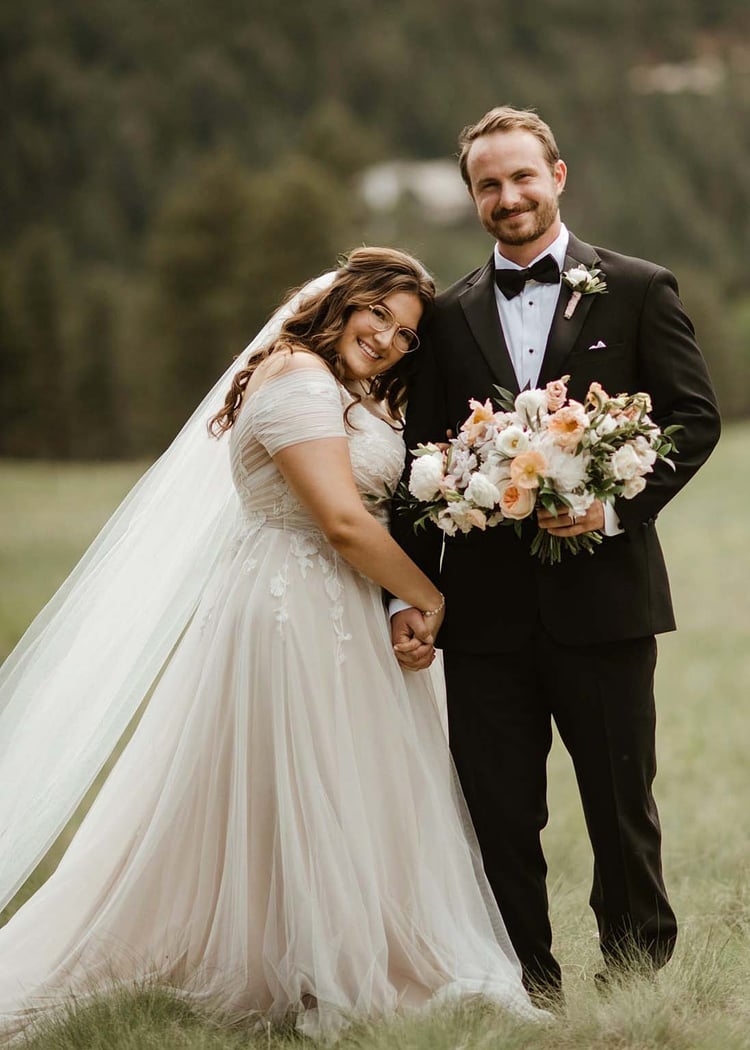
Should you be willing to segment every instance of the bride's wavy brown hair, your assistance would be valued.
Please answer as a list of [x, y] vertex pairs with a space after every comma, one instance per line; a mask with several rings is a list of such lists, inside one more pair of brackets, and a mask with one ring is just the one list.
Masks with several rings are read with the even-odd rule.
[[[218, 437], [231, 428], [237, 418], [246, 386], [258, 365], [276, 351], [302, 348], [318, 355], [342, 383], [345, 377], [337, 349], [339, 339], [349, 317], [353, 311], [382, 301], [393, 293], [404, 292], [416, 295], [426, 311], [432, 306], [435, 294], [434, 282], [420, 262], [406, 253], [391, 248], [364, 247], [353, 250], [344, 258], [330, 286], [303, 301], [295, 313], [285, 321], [277, 338], [235, 375], [222, 408], [209, 422], [209, 432]], [[412, 368], [412, 354], [407, 354], [388, 371], [370, 380], [370, 394], [385, 403], [394, 421], [398, 421], [406, 399], [407, 378]]]

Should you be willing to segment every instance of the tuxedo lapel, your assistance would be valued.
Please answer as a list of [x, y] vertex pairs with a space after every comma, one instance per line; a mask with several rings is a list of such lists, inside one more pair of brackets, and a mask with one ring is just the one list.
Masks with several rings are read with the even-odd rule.
[[494, 256], [479, 273], [476, 279], [459, 297], [460, 302], [471, 331], [497, 383], [515, 394], [520, 390], [505, 339], [497, 308], [494, 289]]
[[[564, 314], [572, 293], [570, 287], [563, 281], [548, 338], [538, 382], [539, 387], [543, 386], [549, 381], [559, 377], [564, 362], [571, 351], [581, 330], [594, 298], [592, 294], [582, 296], [579, 301], [571, 318], [565, 319]], [[595, 265], [599, 260], [594, 248], [570, 235], [564, 266], [565, 271], [580, 264], [588, 266]]]

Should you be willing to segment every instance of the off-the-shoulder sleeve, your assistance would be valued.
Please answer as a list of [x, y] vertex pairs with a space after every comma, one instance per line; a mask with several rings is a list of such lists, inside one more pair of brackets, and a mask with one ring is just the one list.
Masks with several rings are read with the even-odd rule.
[[346, 437], [340, 386], [332, 375], [317, 368], [298, 368], [267, 380], [251, 397], [244, 408], [249, 415], [247, 425], [271, 456], [284, 448], [305, 441], [330, 437]]

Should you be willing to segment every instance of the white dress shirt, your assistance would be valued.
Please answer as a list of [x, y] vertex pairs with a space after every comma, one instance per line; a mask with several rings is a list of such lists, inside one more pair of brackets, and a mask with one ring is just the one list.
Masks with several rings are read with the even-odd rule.
[[[520, 390], [537, 386], [545, 349], [560, 292], [560, 284], [529, 281], [522, 292], [511, 299], [507, 299], [496, 285], [494, 289], [500, 322]], [[566, 227], [562, 225], [559, 235], [553, 243], [530, 262], [529, 266], [549, 254], [555, 259], [562, 273], [569, 237]], [[494, 251], [494, 261], [496, 269], [522, 270], [522, 267], [501, 255], [496, 244]]]

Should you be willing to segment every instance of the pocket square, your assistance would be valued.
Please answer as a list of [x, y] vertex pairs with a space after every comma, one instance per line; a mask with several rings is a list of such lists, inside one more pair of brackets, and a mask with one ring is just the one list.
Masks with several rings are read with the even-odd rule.
[[606, 348], [607, 344], [600, 339], [594, 344], [588, 347], [589, 350], [598, 350]]

